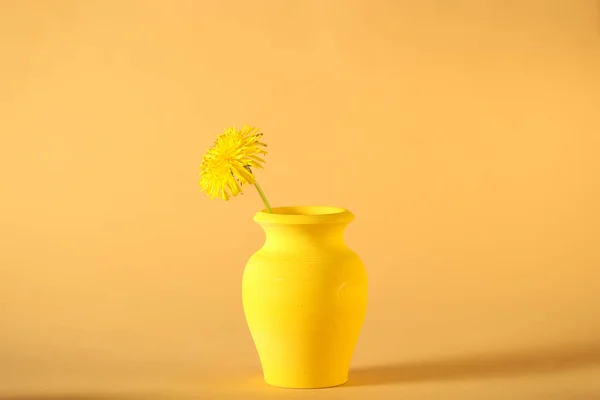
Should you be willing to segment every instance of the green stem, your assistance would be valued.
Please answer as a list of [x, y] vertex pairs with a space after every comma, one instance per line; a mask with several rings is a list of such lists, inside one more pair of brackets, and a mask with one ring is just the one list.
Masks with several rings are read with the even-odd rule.
[[269, 213], [272, 213], [272, 210], [268, 201], [265, 195], [257, 181], [255, 179], [254, 185], [256, 188], [267, 209]]

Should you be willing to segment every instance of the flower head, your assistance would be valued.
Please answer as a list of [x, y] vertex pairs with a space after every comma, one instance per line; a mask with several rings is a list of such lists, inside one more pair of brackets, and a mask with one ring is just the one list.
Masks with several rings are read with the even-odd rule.
[[234, 127], [226, 128], [224, 133], [219, 135], [213, 146], [209, 149], [203, 157], [200, 169], [200, 185], [203, 191], [212, 198], [219, 197], [227, 201], [230, 197], [234, 197], [242, 193], [242, 185], [246, 184], [250, 185], [256, 182], [251, 168], [262, 168], [264, 161], [258, 154], [266, 154], [266, 144], [259, 141], [262, 135], [257, 128], [245, 126], [239, 131]]

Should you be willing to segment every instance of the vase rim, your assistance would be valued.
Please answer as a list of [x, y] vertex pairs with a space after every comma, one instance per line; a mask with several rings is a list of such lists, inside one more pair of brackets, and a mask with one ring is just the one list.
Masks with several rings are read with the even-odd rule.
[[271, 214], [265, 208], [255, 214], [254, 219], [257, 223], [278, 224], [309, 224], [332, 223], [347, 223], [353, 220], [354, 216], [349, 210], [340, 207], [326, 206], [288, 206], [284, 207], [274, 207]]

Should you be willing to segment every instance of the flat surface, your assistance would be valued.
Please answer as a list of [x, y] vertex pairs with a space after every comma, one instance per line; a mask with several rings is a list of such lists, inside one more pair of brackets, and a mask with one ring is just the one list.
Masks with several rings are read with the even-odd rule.
[[[600, 398], [600, 68], [600, 5], [597, 0], [420, 0], [230, 0], [226, 1], [92, 0], [0, 0], [0, 399], [103, 398], [263, 398], [589, 400]], [[264, 206], [252, 188], [230, 202], [210, 201], [198, 188], [200, 157], [223, 129], [231, 124], [260, 126], [269, 149], [264, 170], [255, 174], [273, 206], [329, 205], [347, 208], [357, 217], [346, 229], [346, 243], [361, 256], [368, 271], [370, 295], [367, 316], [353, 360], [353, 378], [345, 387], [315, 391], [280, 391], [261, 384], [257, 357], [241, 308], [241, 278], [246, 260], [263, 244], [264, 234], [251, 217]]]
[[411, 399], [419, 400], [442, 399], [507, 399], [594, 400], [600, 398], [600, 367], [543, 368], [501, 367], [490, 361], [486, 363], [455, 365], [433, 362], [416, 366], [388, 367], [377, 367], [368, 371], [355, 371], [353, 379], [345, 385], [334, 388], [313, 390], [295, 390], [274, 388], [265, 385], [253, 371], [234, 369], [214, 369], [210, 372], [197, 370], [184, 374], [169, 377], [173, 372], [133, 374], [102, 373], [83, 377], [79, 374], [70, 374], [68, 379], [61, 377], [41, 383], [13, 385], [12, 390], [3, 392], [0, 398], [4, 400], [63, 400], [206, 399], [340, 399], [352, 398]]

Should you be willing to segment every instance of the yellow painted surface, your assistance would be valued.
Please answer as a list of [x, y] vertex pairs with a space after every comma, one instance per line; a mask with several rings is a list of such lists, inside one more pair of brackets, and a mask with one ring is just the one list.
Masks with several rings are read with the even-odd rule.
[[[592, 399], [600, 397], [600, 17], [598, 0], [377, 0], [227, 1], [89, 0], [0, 0], [0, 395], [125, 398], [130, 393], [142, 398], [290, 398], [491, 399]], [[349, 208], [356, 217], [346, 230], [346, 244], [361, 257], [369, 278], [369, 305], [346, 385], [310, 392], [271, 388], [262, 381], [258, 356], [243, 315], [241, 282], [246, 261], [263, 244], [264, 234], [252, 218], [264, 205], [251, 190], [227, 203], [206, 198], [197, 185], [201, 157], [225, 126], [259, 126], [269, 147], [264, 170], [255, 173], [272, 206], [327, 205]]]
[[368, 285], [366, 270], [359, 256], [345, 244], [343, 234], [346, 227], [354, 218], [351, 212], [340, 207], [283, 207], [272, 209], [273, 213], [258, 212], [254, 219], [266, 232], [266, 242], [250, 259], [245, 269], [242, 284], [242, 296], [246, 319], [259, 355], [266, 382], [274, 386], [289, 388], [320, 388], [336, 386], [346, 383], [352, 357], [367, 309]]

